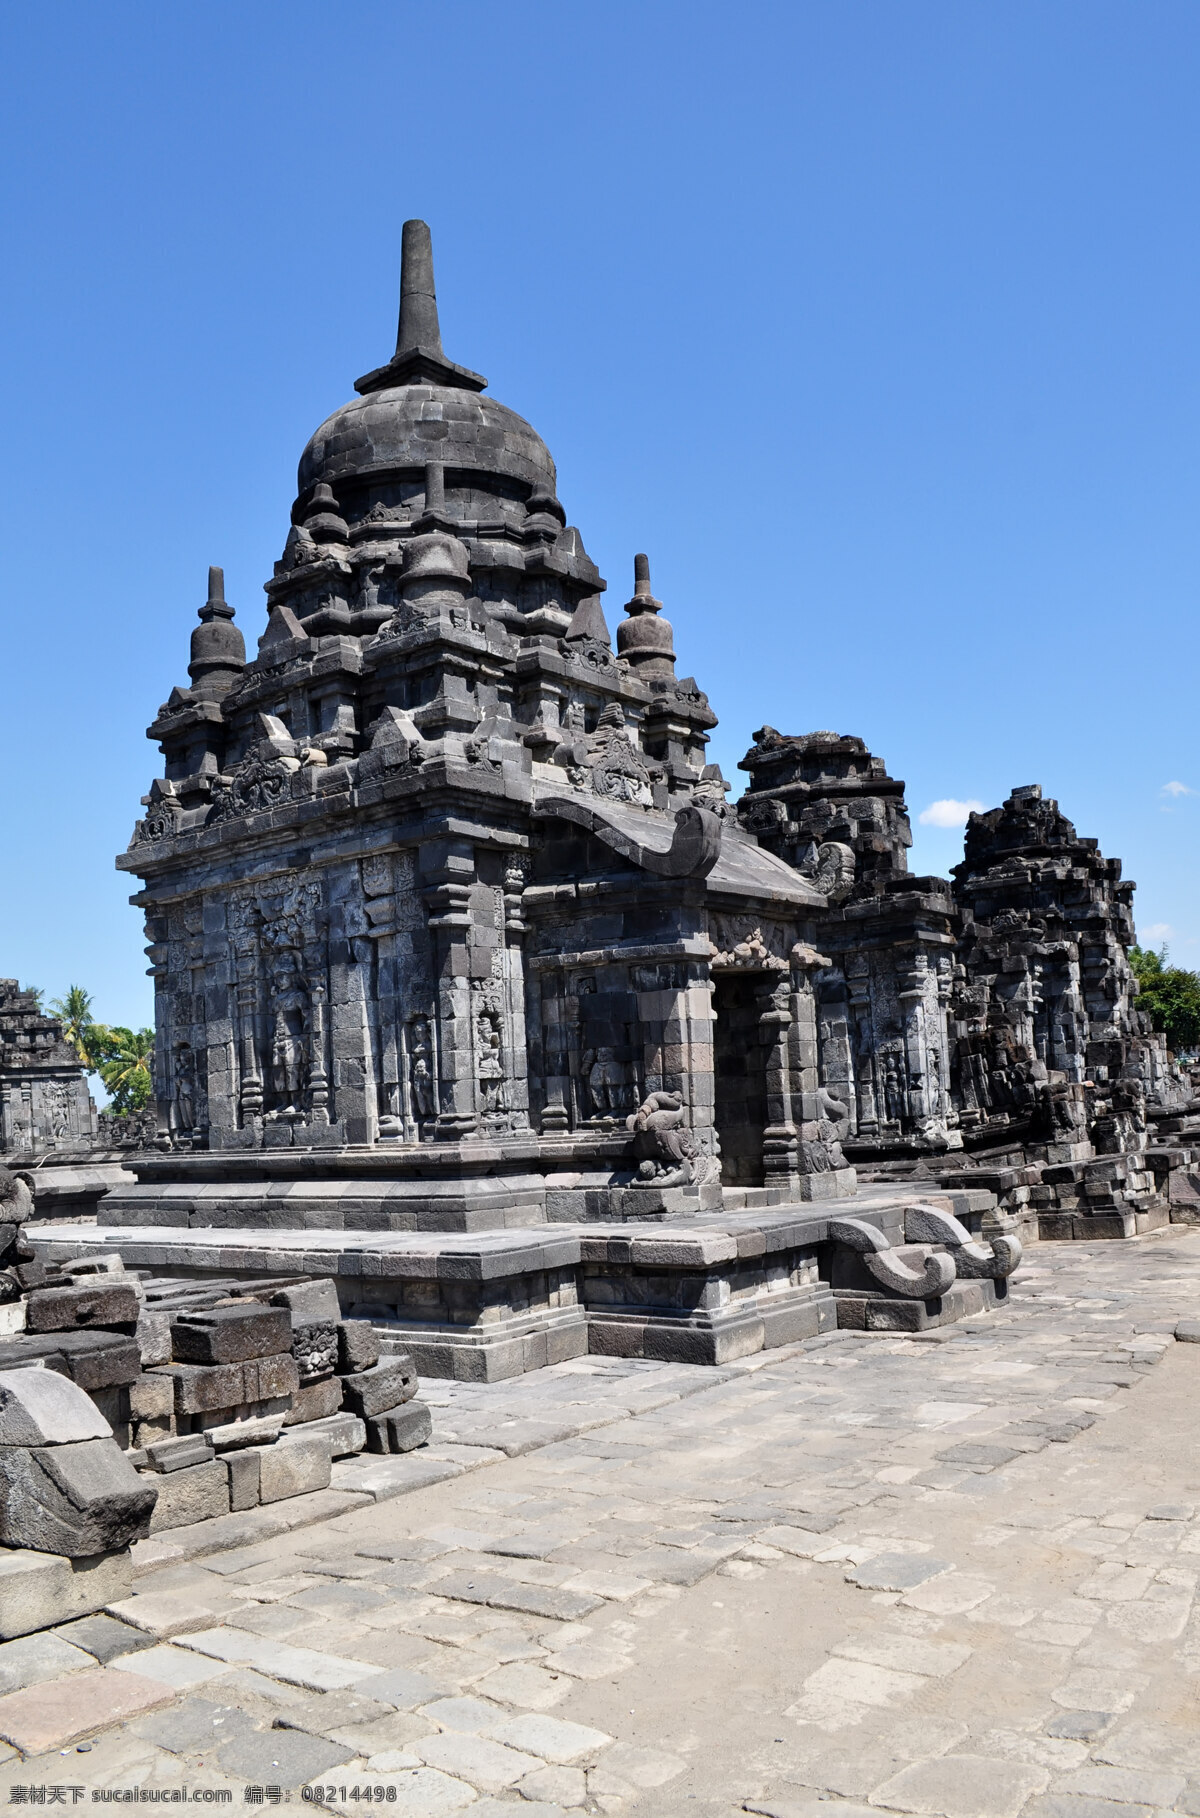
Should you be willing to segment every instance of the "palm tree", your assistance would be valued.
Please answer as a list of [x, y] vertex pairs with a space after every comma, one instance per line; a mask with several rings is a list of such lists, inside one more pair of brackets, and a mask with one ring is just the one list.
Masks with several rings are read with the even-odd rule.
[[71, 985], [63, 998], [52, 1001], [49, 1012], [61, 1022], [64, 1038], [89, 1070], [94, 1070], [96, 1061], [94, 1032], [98, 1029], [92, 1016], [91, 1009], [93, 1001], [92, 995], [79, 985]]
[[122, 1026], [114, 1026], [103, 1031], [105, 1039], [103, 1057], [99, 1059], [98, 1071], [111, 1096], [111, 1109], [119, 1113], [142, 1109], [153, 1096], [153, 1083], [150, 1063], [155, 1041], [154, 1029], [146, 1028], [135, 1031]]

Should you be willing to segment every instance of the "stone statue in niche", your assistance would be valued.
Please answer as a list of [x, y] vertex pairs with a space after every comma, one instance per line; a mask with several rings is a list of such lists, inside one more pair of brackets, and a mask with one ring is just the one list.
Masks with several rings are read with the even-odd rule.
[[584, 1053], [582, 1064], [593, 1117], [606, 1118], [627, 1112], [636, 1102], [636, 1083], [630, 1063], [618, 1059], [616, 1050], [609, 1046], [599, 1046]]
[[196, 1122], [195, 1111], [196, 1089], [194, 1052], [187, 1043], [179, 1043], [174, 1052], [170, 1124], [171, 1134], [176, 1137], [189, 1135], [194, 1131]]
[[302, 1117], [302, 1102], [308, 1058], [308, 999], [301, 978], [294, 965], [282, 964], [273, 975], [272, 1008], [273, 1017], [271, 1054], [272, 1086], [278, 1104], [269, 1115], [273, 1120]]
[[419, 1124], [435, 1117], [433, 1064], [429, 1021], [423, 1017], [415, 1017], [409, 1025], [409, 1071], [412, 1113], [414, 1120]]
[[50, 1139], [57, 1141], [70, 1134], [71, 1110], [70, 1089], [63, 1081], [50, 1081], [43, 1098], [46, 1133]]
[[907, 1093], [901, 1056], [894, 1050], [885, 1050], [881, 1056], [882, 1072], [882, 1096], [886, 1121], [896, 1126], [903, 1124], [907, 1110]]
[[491, 1004], [485, 1004], [479, 1013], [477, 1021], [478, 1047], [477, 1077], [479, 1084], [481, 1114], [485, 1117], [496, 1116], [502, 1109], [502, 1091], [504, 1075], [500, 1009]]

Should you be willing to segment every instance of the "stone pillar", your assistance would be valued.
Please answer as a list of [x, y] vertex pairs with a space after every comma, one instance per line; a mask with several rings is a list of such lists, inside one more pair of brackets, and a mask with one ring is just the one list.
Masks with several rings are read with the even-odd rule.
[[473, 848], [469, 842], [449, 839], [425, 844], [420, 857], [429, 928], [434, 950], [434, 975], [438, 1036], [438, 1112], [434, 1134], [438, 1140], [453, 1141], [472, 1135], [477, 1130], [475, 1060], [468, 939], [471, 927], [470, 892], [477, 878]]
[[[762, 1145], [764, 1186], [779, 1187], [792, 1194], [800, 1191], [800, 1133], [796, 1125], [797, 1097], [803, 1077], [803, 1064], [809, 1045], [795, 1012], [803, 1007], [786, 972], [769, 971], [760, 975], [756, 991], [762, 1006], [758, 1029], [765, 1052], [766, 1121]], [[815, 1071], [815, 1014], [811, 1029]]]
[[517, 853], [506, 858], [503, 888], [503, 929], [502, 968], [505, 991], [505, 1022], [508, 1033], [509, 1063], [508, 1102], [513, 1128], [528, 1128], [530, 1105], [525, 997], [524, 938], [526, 930], [522, 909], [522, 899], [530, 865], [525, 855]]
[[856, 1190], [856, 1171], [846, 1164], [840, 1144], [846, 1120], [835, 1117], [832, 1096], [820, 1086], [816, 996], [812, 975], [831, 962], [802, 941], [792, 948], [790, 980], [782, 981], [775, 997], [779, 1007], [787, 1003], [790, 1018], [785, 1033], [788, 1050], [791, 1100], [794, 1118], [798, 1112], [798, 1180], [788, 1179], [800, 1199], [811, 1200], [850, 1197]]

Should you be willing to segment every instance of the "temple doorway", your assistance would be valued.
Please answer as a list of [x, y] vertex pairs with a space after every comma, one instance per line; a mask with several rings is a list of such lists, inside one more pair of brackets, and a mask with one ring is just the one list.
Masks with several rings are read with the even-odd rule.
[[726, 1186], [760, 1186], [764, 1184], [763, 1141], [767, 1118], [766, 1066], [767, 1050], [761, 1039], [760, 1022], [763, 1006], [759, 996], [760, 973], [726, 973], [716, 978], [713, 1002], [715, 1018], [715, 1121], [721, 1148], [721, 1179]]

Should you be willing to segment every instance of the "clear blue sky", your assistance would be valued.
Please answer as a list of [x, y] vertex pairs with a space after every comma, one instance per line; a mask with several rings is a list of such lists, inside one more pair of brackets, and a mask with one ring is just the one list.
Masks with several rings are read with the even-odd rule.
[[[1139, 926], [1200, 965], [1197, 859], [1200, 794], [1196, 734], [1200, 444], [1200, 9], [1190, 4], [839, 0], [839, 4], [471, 3], [60, 4], [6, 8], [0, 65], [3, 184], [3, 696], [5, 877], [0, 971], [55, 993], [83, 981], [108, 1020], [150, 1019], [140, 921], [111, 859], [125, 845], [158, 757], [142, 732], [185, 668], [208, 562], [220, 562], [250, 642], [264, 623], [262, 584], [282, 548], [301, 447], [313, 429], [393, 347], [401, 221], [416, 214], [432, 223], [446, 350], [534, 423], [557, 456], [561, 499], [609, 581], [609, 626], [631, 589], [632, 552], [647, 549], [681, 657], [722, 715], [714, 750], [731, 778], [756, 726], [857, 732], [906, 780], [913, 818], [939, 800], [995, 802], [1034, 779], [1137, 880]], [[959, 830], [920, 826], [913, 867], [941, 872], [961, 855]]]

